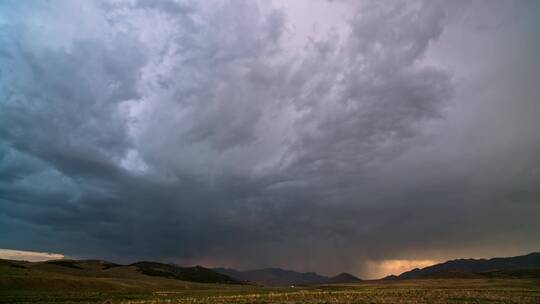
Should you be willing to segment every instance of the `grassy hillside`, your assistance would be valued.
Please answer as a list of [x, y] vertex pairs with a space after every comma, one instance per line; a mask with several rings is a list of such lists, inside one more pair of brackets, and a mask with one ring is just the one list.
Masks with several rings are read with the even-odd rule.
[[240, 282], [228, 276], [206, 268], [200, 266], [190, 267], [180, 267], [173, 265], [151, 262], [139, 262], [129, 265], [131, 266], [135, 266], [142, 274], [150, 276], [164, 277], [187, 281], [205, 283], [219, 283], [236, 284]]
[[75, 288], [82, 291], [152, 291], [164, 288], [173, 290], [200, 287], [202, 283], [211, 283], [220, 284], [237, 283], [235, 280], [202, 267], [190, 267], [186, 268], [156, 263], [141, 263], [123, 266], [103, 261], [91, 260], [76, 261], [72, 260], [62, 260], [32, 263], [16, 261], [0, 260], [0, 290], [55, 290], [60, 291]]

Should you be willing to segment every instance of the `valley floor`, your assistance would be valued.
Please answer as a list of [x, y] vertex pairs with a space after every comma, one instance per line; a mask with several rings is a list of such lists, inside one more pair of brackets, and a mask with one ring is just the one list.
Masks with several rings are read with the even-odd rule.
[[0, 303], [157, 303], [216, 303], [347, 303], [464, 303], [540, 303], [540, 280], [530, 279], [434, 279], [432, 280], [400, 281], [376, 281], [347, 285], [331, 285], [311, 287], [285, 288], [268, 288], [252, 286], [229, 286], [206, 284], [197, 288], [173, 291], [129, 292], [77, 292], [75, 285], [73, 290], [59, 293], [51, 291], [5, 290], [0, 290]]

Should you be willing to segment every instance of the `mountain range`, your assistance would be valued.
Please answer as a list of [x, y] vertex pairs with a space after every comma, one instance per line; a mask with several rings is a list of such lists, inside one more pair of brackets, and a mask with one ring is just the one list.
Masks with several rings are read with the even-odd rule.
[[342, 273], [332, 277], [323, 276], [313, 272], [298, 272], [290, 270], [286, 270], [279, 268], [268, 268], [246, 271], [240, 271], [232, 269], [222, 268], [214, 268], [215, 271], [228, 276], [239, 281], [243, 281], [256, 283], [264, 285], [284, 286], [289, 285], [306, 285], [325, 284], [348, 283], [354, 283], [362, 281], [353, 275], [346, 273]]
[[[68, 290], [74, 286], [81, 290], [158, 290], [162, 288], [176, 289], [197, 288], [202, 284], [225, 284], [229, 286], [243, 284], [254, 284], [278, 286], [353, 283], [362, 282], [359, 278], [347, 273], [342, 273], [333, 277], [328, 277], [312, 272], [299, 272], [277, 268], [268, 268], [246, 271], [222, 268], [211, 269], [200, 266], [182, 267], [177, 265], [145, 261], [124, 265], [98, 260], [74, 260], [68, 259], [33, 262], [6, 260], [0, 259], [0, 290], [8, 290], [14, 288], [27, 288], [49, 290]], [[514, 257], [485, 259], [457, 259], [420, 269], [416, 269], [384, 278], [386, 280], [431, 279], [450, 278], [462, 279], [473, 278], [540, 278], [540, 253], [533, 253]]]
[[540, 278], [540, 253], [535, 252], [526, 255], [513, 257], [500, 257], [488, 259], [460, 259], [452, 260], [420, 269], [417, 268], [403, 273], [399, 275], [393, 275], [383, 278], [387, 280], [396, 279], [421, 279], [444, 278], [471, 278], [494, 277], [529, 277]]

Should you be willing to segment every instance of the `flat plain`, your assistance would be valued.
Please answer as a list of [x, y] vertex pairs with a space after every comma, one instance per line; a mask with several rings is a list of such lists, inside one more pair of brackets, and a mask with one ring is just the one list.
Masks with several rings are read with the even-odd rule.
[[[167, 277], [143, 274], [137, 266], [120, 266], [96, 260], [31, 263], [0, 260], [0, 303], [125, 303], [190, 303], [194, 304], [203, 303], [219, 304], [237, 303], [407, 303], [540, 303], [540, 278], [448, 278], [433, 279], [364, 281], [352, 284], [335, 284], [310, 286], [268, 287], [249, 284], [197, 283]], [[196, 277], [202, 281], [211, 278], [203, 271], [204, 276]]]
[[78, 291], [75, 285], [72, 290], [56, 291], [52, 289], [47, 291], [40, 291], [20, 289], [16, 290], [1, 290], [0, 303], [156, 303], [277, 303], [416, 303], [540, 303], [540, 280], [512, 279], [433, 279], [431, 280], [400, 281], [394, 282], [374, 281], [348, 285], [332, 285], [305, 287], [270, 288], [246, 285], [232, 286], [205, 284], [185, 284], [183, 289], [179, 288], [130, 291], [113, 291], [107, 290], [97, 291]]

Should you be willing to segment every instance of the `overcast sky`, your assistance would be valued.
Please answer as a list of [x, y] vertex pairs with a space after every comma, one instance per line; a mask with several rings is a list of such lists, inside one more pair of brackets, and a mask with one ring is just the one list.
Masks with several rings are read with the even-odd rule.
[[321, 0], [285, 1], [5, 1], [0, 1], [0, 248], [53, 252], [72, 257], [100, 258], [120, 262], [150, 260], [245, 269], [272, 266], [331, 274], [346, 271], [368, 278], [451, 258], [515, 255], [540, 250], [540, 20], [540, 1], [325, 1]]

